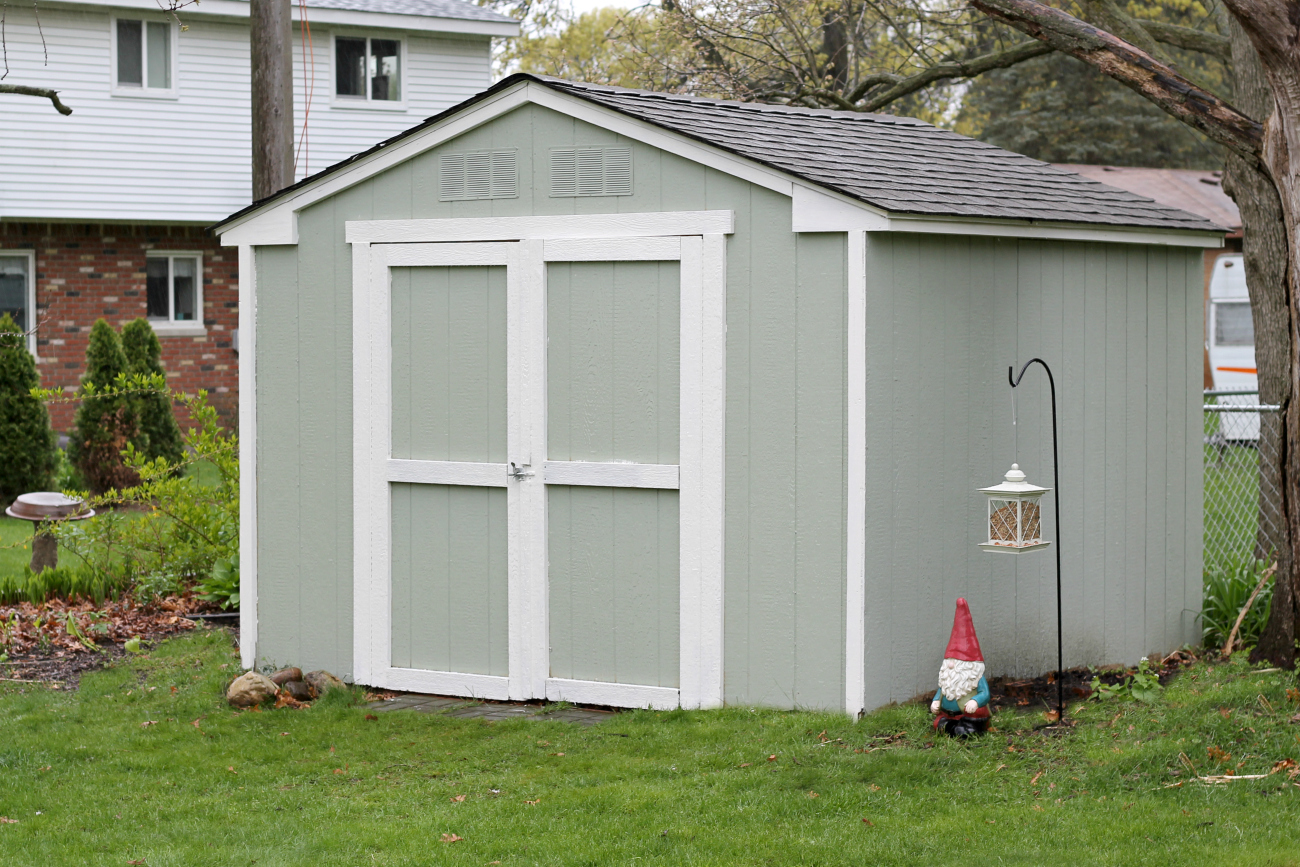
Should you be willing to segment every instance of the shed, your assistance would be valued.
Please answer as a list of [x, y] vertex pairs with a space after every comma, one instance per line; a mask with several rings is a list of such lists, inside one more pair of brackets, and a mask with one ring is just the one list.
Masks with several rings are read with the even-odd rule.
[[[215, 230], [240, 253], [242, 662], [327, 668], [366, 686], [495, 699], [550, 699], [607, 705], [692, 708], [734, 704], [861, 711], [932, 689], [957, 595], [969, 599], [991, 674], [1033, 675], [1055, 667], [1055, 577], [1050, 554], [986, 555], [983, 488], [1018, 461], [1033, 480], [1062, 490], [1066, 664], [1126, 662], [1194, 640], [1201, 581], [1201, 253], [1223, 235], [1207, 220], [909, 118], [705, 100], [514, 74], [476, 97], [226, 219]], [[1037, 355], [1054, 366], [1060, 403], [1062, 478], [1053, 480], [1047, 383], [1031, 371], [1013, 404], [1006, 367]]]

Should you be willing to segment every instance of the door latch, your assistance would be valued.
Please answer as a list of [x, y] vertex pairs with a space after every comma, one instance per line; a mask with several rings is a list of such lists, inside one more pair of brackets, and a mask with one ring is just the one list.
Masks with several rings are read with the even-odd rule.
[[534, 476], [535, 474], [532, 470], [527, 468], [527, 465], [522, 467], [518, 466], [513, 462], [509, 462], [509, 466], [508, 475], [517, 481], [521, 481], [525, 478]]

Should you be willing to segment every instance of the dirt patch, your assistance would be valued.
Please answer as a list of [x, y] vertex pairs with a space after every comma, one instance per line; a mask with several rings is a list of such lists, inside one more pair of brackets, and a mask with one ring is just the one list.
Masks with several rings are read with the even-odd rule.
[[[993, 709], [1025, 712], [1038, 712], [1055, 709], [1057, 701], [1056, 672], [1049, 672], [1032, 679], [1000, 677], [989, 679], [990, 705]], [[1103, 683], [1111, 686], [1134, 674], [1134, 669], [1128, 669], [1121, 666], [1108, 666], [1100, 669], [1076, 668], [1063, 672], [1062, 681], [1064, 697], [1067, 704], [1089, 697], [1093, 692], [1091, 684], [1095, 676]], [[1158, 661], [1159, 680], [1165, 684], [1182, 668], [1195, 660], [1195, 655], [1180, 650]]]
[[215, 606], [188, 593], [139, 604], [129, 598], [111, 601], [99, 606], [88, 601], [55, 599], [36, 605], [29, 603], [0, 607], [0, 651], [8, 656], [0, 665], [0, 683], [40, 683], [56, 689], [76, 689], [82, 672], [104, 667], [129, 654], [126, 643], [138, 638], [143, 645], [196, 628], [199, 624], [190, 616], [215, 611]]

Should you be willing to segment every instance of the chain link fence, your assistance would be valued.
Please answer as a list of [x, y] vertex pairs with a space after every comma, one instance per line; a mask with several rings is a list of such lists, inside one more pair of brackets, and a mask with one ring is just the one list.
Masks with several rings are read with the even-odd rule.
[[1279, 407], [1259, 404], [1256, 391], [1205, 391], [1204, 412], [1204, 567], [1207, 576], [1228, 574], [1257, 561], [1271, 562], [1283, 523], [1280, 505], [1280, 483], [1275, 470], [1279, 447], [1280, 423]]

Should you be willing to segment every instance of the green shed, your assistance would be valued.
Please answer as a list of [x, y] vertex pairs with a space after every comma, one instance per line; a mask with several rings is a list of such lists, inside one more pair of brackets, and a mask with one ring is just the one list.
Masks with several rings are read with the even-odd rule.
[[[1127, 662], [1195, 640], [1202, 571], [1202, 249], [1221, 245], [1221, 230], [1202, 219], [909, 118], [714, 101], [515, 74], [474, 98], [230, 217], [215, 229], [239, 253], [242, 662], [324, 668], [369, 686], [496, 699], [552, 699], [604, 705], [695, 708], [734, 704], [837, 709], [853, 714], [933, 688], [957, 595], [968, 598], [991, 674], [1034, 675], [1055, 667], [1055, 579], [1052, 554], [987, 555], [984, 489], [1017, 461], [1033, 481], [1062, 488], [1066, 665]], [[1057, 370], [1063, 476], [1053, 480], [1047, 384], [1031, 374], [1017, 391], [1017, 425], [1005, 370], [1038, 355]]]

